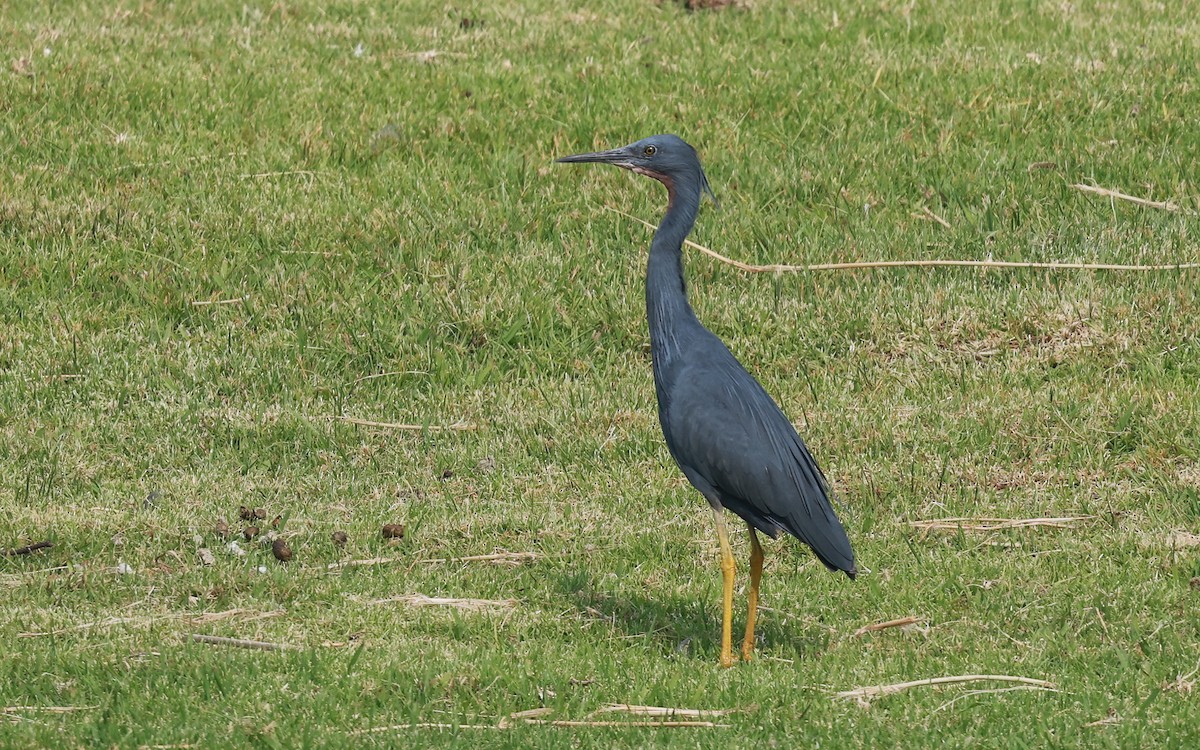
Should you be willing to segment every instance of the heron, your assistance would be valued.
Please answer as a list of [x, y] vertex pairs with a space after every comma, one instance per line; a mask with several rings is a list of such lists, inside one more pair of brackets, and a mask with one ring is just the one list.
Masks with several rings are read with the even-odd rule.
[[607, 163], [662, 182], [667, 191], [667, 208], [651, 242], [646, 275], [646, 306], [659, 421], [670, 454], [688, 480], [711, 505], [719, 541], [723, 589], [723, 610], [720, 665], [727, 668], [735, 662], [732, 646], [732, 606], [735, 565], [723, 510], [728, 510], [746, 522], [750, 541], [748, 613], [740, 656], [751, 661], [755, 645], [755, 628], [764, 555], [757, 531], [776, 539], [784, 531], [807, 544], [821, 563], [854, 579], [858, 571], [849, 539], [831, 503], [832, 491], [823, 473], [788, 417], [720, 339], [700, 323], [688, 301], [682, 258], [683, 242], [695, 224], [703, 193], [715, 199], [695, 149], [676, 135], [656, 135], [616, 149], [561, 157], [559, 163]]

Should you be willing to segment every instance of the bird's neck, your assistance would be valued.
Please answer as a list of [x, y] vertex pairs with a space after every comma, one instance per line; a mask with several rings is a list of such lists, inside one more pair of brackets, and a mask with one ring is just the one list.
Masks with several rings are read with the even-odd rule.
[[694, 225], [700, 202], [699, 186], [680, 186], [665, 183], [668, 189], [669, 203], [667, 211], [653, 238], [649, 255], [646, 284], [646, 299], [651, 347], [656, 373], [679, 351], [680, 335], [688, 332], [699, 324], [688, 301], [682, 265], [682, 244]]

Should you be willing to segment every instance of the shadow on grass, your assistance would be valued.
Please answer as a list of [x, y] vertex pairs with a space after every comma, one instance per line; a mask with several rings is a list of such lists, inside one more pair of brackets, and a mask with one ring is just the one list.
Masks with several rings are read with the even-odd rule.
[[[686, 598], [665, 593], [643, 593], [599, 590], [589, 572], [581, 572], [558, 577], [557, 587], [566, 606], [575, 609], [581, 620], [603, 623], [623, 636], [656, 644], [665, 656], [676, 654], [716, 660], [720, 649], [721, 607], [719, 595], [711, 601]], [[756, 630], [758, 654], [792, 659], [811, 658], [828, 649], [831, 637], [828, 630], [816, 624], [760, 610]], [[733, 614], [733, 644], [735, 653], [739, 653], [747, 615], [745, 596], [735, 595]]]

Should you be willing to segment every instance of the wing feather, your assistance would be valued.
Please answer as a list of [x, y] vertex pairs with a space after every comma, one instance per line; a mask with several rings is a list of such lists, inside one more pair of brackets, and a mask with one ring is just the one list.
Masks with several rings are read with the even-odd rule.
[[702, 363], [685, 367], [676, 373], [668, 410], [661, 416], [676, 460], [709, 483], [729, 509], [769, 534], [776, 529], [761, 527], [763, 518], [807, 543], [826, 566], [852, 574], [856, 572], [850, 541], [830, 502], [831, 491], [825, 477], [795, 429], [771, 397], [722, 345], [725, 356], [708, 356]]

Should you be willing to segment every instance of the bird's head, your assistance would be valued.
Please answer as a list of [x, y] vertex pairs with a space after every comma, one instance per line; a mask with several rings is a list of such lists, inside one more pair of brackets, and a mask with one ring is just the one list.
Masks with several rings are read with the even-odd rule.
[[697, 153], [693, 147], [675, 135], [655, 135], [622, 147], [605, 151], [572, 155], [556, 159], [561, 163], [607, 163], [654, 179], [664, 184], [673, 199], [676, 191], [687, 188], [706, 193], [717, 203], [716, 198], [708, 184]]

